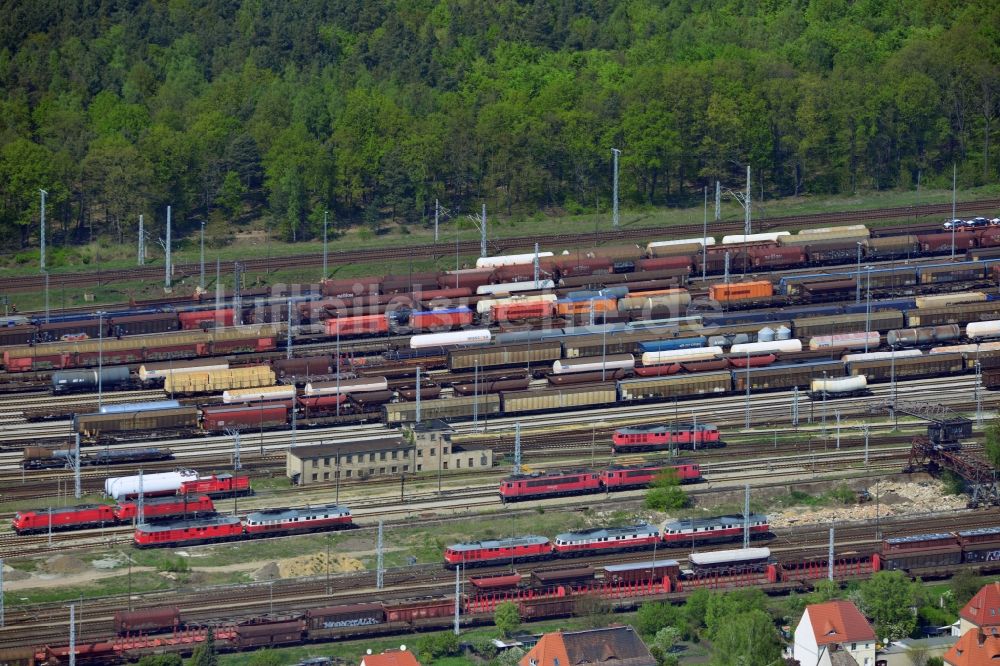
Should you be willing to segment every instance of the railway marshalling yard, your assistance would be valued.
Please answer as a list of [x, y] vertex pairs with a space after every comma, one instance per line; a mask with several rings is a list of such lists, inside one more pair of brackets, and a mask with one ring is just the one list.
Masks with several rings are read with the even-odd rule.
[[[285, 472], [288, 449], [319, 444], [359, 446], [408, 430], [382, 424], [368, 401], [336, 402], [339, 425], [308, 419], [293, 430], [273, 422], [243, 429], [238, 475], [249, 476], [253, 495], [214, 498], [215, 526], [246, 524], [283, 506], [317, 511], [333, 504], [350, 508], [349, 529], [255, 539], [213, 538], [217, 543], [168, 542], [164, 548], [135, 549], [140, 530], [128, 522], [70, 530], [0, 531], [0, 556], [4, 561], [5, 625], [0, 630], [0, 648], [40, 650], [57, 662], [68, 633], [67, 603], [78, 607], [75, 639], [129, 658], [153, 645], [123, 638], [114, 613], [178, 606], [192, 642], [210, 626], [238, 647], [243, 627], [285, 626], [293, 616], [308, 633], [310, 609], [378, 603], [384, 610], [382, 634], [449, 625], [456, 573], [443, 566], [442, 555], [451, 545], [493, 540], [479, 549], [503, 550], [519, 536], [536, 535], [554, 548], [543, 555], [499, 557], [457, 570], [466, 622], [482, 622], [488, 613], [474, 580], [489, 574], [543, 572], [562, 563], [557, 536], [650, 523], [657, 539], [611, 550], [592, 548], [571, 562], [601, 571], [605, 566], [674, 558], [686, 570], [691, 551], [739, 551], [745, 499], [770, 528], [769, 560], [788, 576], [759, 582], [775, 592], [807, 587], [826, 562], [831, 527], [838, 576], [865, 576], [886, 538], [1000, 526], [993, 487], [982, 481], [984, 426], [996, 418], [998, 397], [986, 388], [993, 365], [980, 366], [980, 347], [942, 352], [951, 374], [914, 371], [913, 357], [891, 347], [892, 378], [881, 367], [854, 374], [871, 378], [846, 392], [836, 388], [839, 377], [814, 377], [795, 392], [775, 379], [782, 366], [800, 374], [814, 363], [828, 371], [863, 335], [866, 359], [871, 332], [843, 331], [836, 320], [863, 322], [866, 318], [846, 313], [827, 318], [819, 305], [812, 325], [828, 328], [800, 339], [763, 339], [783, 323], [781, 316], [753, 320], [722, 341], [699, 332], [690, 317], [679, 317], [662, 336], [677, 359], [671, 371], [651, 372], [659, 360], [630, 349], [600, 356], [625, 364], [613, 370], [645, 375], [660, 394], [641, 394], [642, 382], [627, 385], [590, 369], [596, 389], [558, 388], [570, 381], [527, 368], [526, 391], [493, 396], [473, 413], [446, 413], [450, 405], [463, 405], [457, 382], [501, 381], [521, 368], [449, 372], [450, 352], [397, 354], [357, 373], [366, 379], [384, 372], [388, 396], [434, 388], [424, 415], [450, 417], [450, 445], [493, 452], [492, 467], [411, 472], [291, 484]], [[78, 500], [72, 469], [24, 469], [25, 447], [59, 447], [71, 440], [79, 425], [69, 414], [89, 414], [106, 405], [132, 405], [176, 398], [158, 388], [130, 386], [126, 390], [53, 395], [44, 392], [45, 372], [30, 364], [34, 391], [6, 390], [0, 399], [0, 511], [5, 522], [33, 508], [39, 515], [84, 503], [104, 503], [105, 478], [133, 474], [138, 466], [83, 466]], [[208, 477], [234, 471], [233, 435], [222, 431], [150, 432], [136, 429], [90, 443], [83, 450], [116, 453], [142, 446], [169, 449], [172, 458], [139, 465], [148, 476], [188, 468]], [[671, 510], [649, 509], [646, 488], [613, 489], [602, 474], [618, 468], [693, 468], [692, 484], [681, 486], [690, 506]], [[961, 269], [962, 281], [940, 289], [941, 266], [921, 257], [907, 271], [933, 267], [935, 294], [953, 295], [965, 312], [989, 313], [995, 297], [988, 266]], [[635, 607], [635, 598], [673, 598], [687, 587], [735, 585], [731, 570], [631, 591], [632, 601], [611, 597], [623, 609]], [[501, 483], [516, 467], [529, 485], [592, 475], [590, 487], [562, 487], [501, 502]], [[693, 438], [651, 451], [625, 447], [616, 438], [650, 423]], [[705, 524], [719, 517], [736, 532], [731, 542], [690, 533], [672, 543], [667, 536], [680, 519]], [[680, 386], [686, 376], [724, 381], [703, 395], [663, 393], [675, 372]], [[707, 284], [679, 281], [649, 298], [695, 294], [719, 285], [717, 274]], [[956, 494], [960, 482], [924, 473], [952, 465], [968, 474], [964, 481], [984, 494]], [[645, 328], [605, 330], [601, 344], [639, 344]], [[369, 355], [383, 344], [376, 336], [343, 343]], [[953, 322], [932, 333], [957, 343], [963, 328]], [[185, 399], [177, 410], [196, 415], [205, 397]], [[842, 273], [816, 278], [829, 288], [844, 289]], [[329, 353], [331, 344], [312, 341], [298, 352]], [[598, 575], [588, 593], [606, 594], [607, 573]], [[350, 622], [334, 626], [342, 639], [361, 631]], [[572, 327], [577, 306], [570, 295], [563, 325]], [[157, 644], [187, 649], [161, 629]], [[296, 413], [295, 388], [283, 413]], [[767, 300], [775, 313], [793, 302]], [[904, 322], [903, 315], [886, 314], [876, 320]], [[778, 372], [751, 373], [777, 361]], [[270, 347], [264, 355], [271, 364], [281, 354]], [[878, 330], [877, 348], [894, 331]], [[554, 398], [579, 409], [553, 409]], [[506, 313], [531, 301], [504, 303]], [[756, 308], [745, 302], [734, 309], [752, 314]], [[435, 316], [466, 316], [455, 308]], [[586, 397], [604, 391], [618, 399]], [[407, 405], [382, 415], [409, 413]], [[516, 416], [506, 407], [527, 404]], [[708, 432], [722, 440], [706, 445]], [[757, 248], [764, 257], [771, 239]], [[48, 409], [51, 419], [33, 418]]]

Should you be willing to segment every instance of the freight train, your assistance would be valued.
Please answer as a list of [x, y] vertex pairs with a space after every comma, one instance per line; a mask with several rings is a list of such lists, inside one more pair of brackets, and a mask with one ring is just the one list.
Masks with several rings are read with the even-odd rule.
[[[145, 475], [143, 480], [144, 518], [150, 521], [214, 514], [213, 499], [252, 494], [248, 478], [223, 475], [201, 477], [192, 472]], [[16, 512], [12, 520], [12, 527], [19, 535], [55, 531], [85, 529], [131, 522], [138, 514], [138, 503], [130, 498], [138, 496], [138, 477], [123, 477], [109, 480], [106, 486], [107, 495], [117, 500], [117, 504], [81, 505], [46, 509], [24, 510]]]
[[[534, 570], [530, 576], [513, 571], [469, 578], [469, 592], [458, 597], [465, 623], [491, 623], [496, 606], [506, 600], [517, 604], [522, 618], [529, 621], [577, 615], [593, 599], [603, 599], [612, 604], [624, 598], [632, 602], [670, 598], [669, 593], [688, 593], [700, 589], [726, 590], [755, 587], [776, 591], [796, 589], [809, 582], [827, 578], [831, 567], [835, 579], [857, 579], [886, 568], [901, 568], [914, 577], [928, 572], [945, 576], [961, 563], [980, 565], [1000, 559], [1000, 526], [951, 533], [959, 547], [948, 541], [945, 548], [954, 552], [943, 561], [937, 553], [942, 534], [886, 539], [872, 556], [861, 553], [835, 559], [831, 566], [825, 557], [801, 557], [776, 561], [766, 547], [690, 553], [686, 569], [677, 560], [657, 559], [652, 561], [605, 564], [596, 569], [584, 568]], [[229, 623], [214, 621], [216, 646], [231, 651], [261, 646], [335, 640], [452, 627], [457, 599], [451, 595], [418, 598], [362, 602], [303, 609], [277, 617], [270, 615], [242, 619]], [[112, 636], [93, 643], [77, 643], [76, 663], [107, 664], [120, 660], [120, 642], [128, 641], [131, 655], [194, 644], [205, 632], [203, 619], [187, 622], [181, 609], [170, 606], [116, 611]], [[56, 663], [67, 663], [67, 646], [42, 647], [30, 656]]]
[[748, 526], [751, 540], [772, 538], [768, 516], [761, 514], [751, 514], [748, 520], [741, 516], [721, 516], [712, 518], [668, 521], [662, 531], [646, 523], [563, 533], [556, 536], [554, 540], [538, 535], [524, 535], [507, 538], [456, 544], [447, 547], [442, 557], [447, 568], [479, 566], [600, 554], [600, 553], [651, 549], [655, 547], [685, 547], [738, 540], [742, 537], [744, 529]]
[[138, 548], [186, 546], [249, 539], [284, 536], [350, 528], [354, 526], [349, 509], [336, 505], [322, 505], [303, 508], [291, 508], [271, 509], [251, 512], [243, 519], [232, 516], [214, 515], [192, 520], [184, 520], [137, 525], [134, 535], [134, 545]]
[[[125, 465], [133, 465], [137, 463], [172, 460], [174, 456], [170, 449], [158, 448], [144, 448], [140, 449], [111, 449], [89, 453], [85, 452], [80, 454], [80, 467], [87, 467]], [[24, 447], [21, 467], [26, 470], [73, 468], [73, 452], [67, 444], [62, 448], [51, 448], [35, 446]]]
[[579, 494], [595, 493], [646, 487], [662, 474], [670, 472], [682, 483], [697, 483], [703, 481], [699, 465], [693, 463], [672, 461], [671, 463], [651, 461], [645, 463], [630, 465], [616, 465], [603, 470], [572, 470], [513, 475], [502, 480], [499, 489], [499, 496], [503, 502]]

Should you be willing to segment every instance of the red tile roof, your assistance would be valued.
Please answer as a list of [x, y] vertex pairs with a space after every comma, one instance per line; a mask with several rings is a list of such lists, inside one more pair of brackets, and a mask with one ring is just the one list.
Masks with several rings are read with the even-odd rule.
[[988, 629], [985, 633], [977, 628], [968, 631], [944, 654], [943, 661], [951, 666], [994, 666], [1000, 658], [1000, 636], [993, 635], [996, 629]]
[[1000, 582], [994, 582], [983, 587], [960, 611], [960, 616], [978, 627], [987, 627], [1000, 626]]
[[394, 651], [376, 655], [368, 655], [364, 656], [361, 662], [362, 666], [421, 666], [417, 660], [410, 651]]
[[875, 640], [875, 633], [868, 621], [852, 603], [845, 601], [832, 601], [826, 603], [810, 605], [806, 608], [816, 640], [817, 645], [826, 645], [846, 642], [867, 641]]
[[618, 626], [599, 629], [573, 632], [558, 632], [546, 634], [540, 640], [519, 662], [519, 666], [585, 666], [595, 665], [634, 666], [655, 666], [657, 662], [652, 656], [648, 649], [631, 627]]

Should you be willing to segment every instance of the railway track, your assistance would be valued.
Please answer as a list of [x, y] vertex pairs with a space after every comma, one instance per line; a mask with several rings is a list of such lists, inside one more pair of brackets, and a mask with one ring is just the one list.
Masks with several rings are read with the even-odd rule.
[[[112, 635], [112, 613], [127, 606], [133, 608], [172, 605], [180, 607], [185, 617], [196, 621], [233, 620], [234, 616], [287, 611], [301, 611], [311, 606], [354, 602], [363, 594], [366, 601], [410, 598], [417, 595], [447, 595], [453, 592], [453, 573], [437, 564], [424, 564], [385, 571], [385, 590], [375, 590], [375, 571], [237, 585], [219, 586], [201, 590], [182, 590], [88, 599], [81, 610], [78, 606], [79, 636], [80, 641], [100, 639]], [[836, 527], [837, 543], [840, 550], [848, 549], [855, 557], [876, 551], [879, 538], [952, 530], [958, 522], [966, 529], [1000, 525], [1000, 510], [889, 518], [880, 522], [878, 535], [871, 523], [848, 523]], [[64, 602], [9, 608], [6, 615], [7, 624], [0, 632], [0, 648], [63, 643], [66, 632], [67, 614]], [[779, 561], [786, 562], [825, 557], [829, 525], [812, 525], [775, 531], [775, 538], [768, 545]], [[663, 548], [654, 554], [647, 550], [630, 553], [575, 558], [566, 566], [594, 566], [667, 557], [685, 562], [685, 548]], [[519, 563], [517, 570], [524, 575], [538, 568], [558, 567], [559, 561]], [[499, 565], [466, 570], [465, 576], [504, 572], [510, 567]], [[231, 601], [221, 601], [239, 599], [238, 612], [234, 613]], [[721, 543], [719, 548], [732, 547]]]
[[[924, 205], [777, 217], [755, 221], [755, 228], [764, 230], [780, 227], [818, 226], [856, 222], [925, 217], [935, 215], [951, 215], [951, 204], [926, 204]], [[412, 258], [434, 258], [455, 253], [479, 253], [479, 241], [466, 241], [453, 244], [382, 248], [329, 253], [328, 260], [332, 266], [377, 261], [408, 260]], [[83, 273], [54, 273], [49, 276], [49, 287], [106, 285], [115, 282], [162, 278], [163, 266], [150, 266]], [[245, 260], [241, 262], [248, 271], [266, 271], [302, 267], [314, 267], [320, 265], [322, 254], [315, 253], [271, 258]], [[650, 227], [634, 227], [613, 231], [598, 232], [592, 236], [595, 242], [625, 241], [646, 238], [660, 230]], [[42, 290], [45, 284], [44, 276], [7, 277], [4, 285], [8, 292]], [[491, 250], [499, 252], [532, 246], [537, 239], [533, 237], [497, 238], [489, 242]], [[1000, 199], [984, 199], [956, 204], [957, 213], [988, 212], [1000, 207]], [[200, 264], [175, 264], [173, 277], [176, 281], [199, 274]], [[546, 242], [554, 246], [580, 244], [580, 234], [557, 234], [546, 238]], [[671, 226], [670, 235], [701, 234], [702, 224]], [[717, 233], [743, 230], [743, 221], [713, 223], [712, 230]], [[232, 272], [233, 261], [222, 263], [222, 271]]]

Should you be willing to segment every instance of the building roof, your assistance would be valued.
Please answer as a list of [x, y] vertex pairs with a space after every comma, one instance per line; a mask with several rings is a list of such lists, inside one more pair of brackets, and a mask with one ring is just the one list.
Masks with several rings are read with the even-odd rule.
[[557, 632], [546, 634], [540, 640], [519, 662], [519, 666], [587, 666], [591, 665], [638, 666], [656, 666], [657, 662], [652, 656], [648, 649], [631, 627], [610, 627], [601, 629], [573, 632]]
[[960, 617], [979, 627], [1000, 627], [1000, 582], [994, 582], [984, 586], [960, 611]]
[[362, 658], [361, 662], [361, 666], [421, 666], [411, 651], [400, 651], [394, 650], [377, 655], [367, 655]]
[[994, 635], [997, 630], [990, 627], [985, 632], [981, 629], [973, 629], [966, 632], [953, 647], [948, 650], [943, 656], [944, 662], [952, 666], [967, 666], [994, 665], [1000, 657], [1000, 636]]
[[301, 446], [296, 446], [289, 449], [287, 454], [301, 459], [339, 455], [374, 452], [386, 450], [397, 450], [409, 447], [399, 435], [374, 439], [349, 442], [343, 442]]
[[845, 601], [832, 601], [827, 603], [808, 605], [805, 611], [809, 616], [817, 645], [825, 645], [859, 641], [874, 641], [876, 637], [874, 630], [868, 621], [852, 603]]

